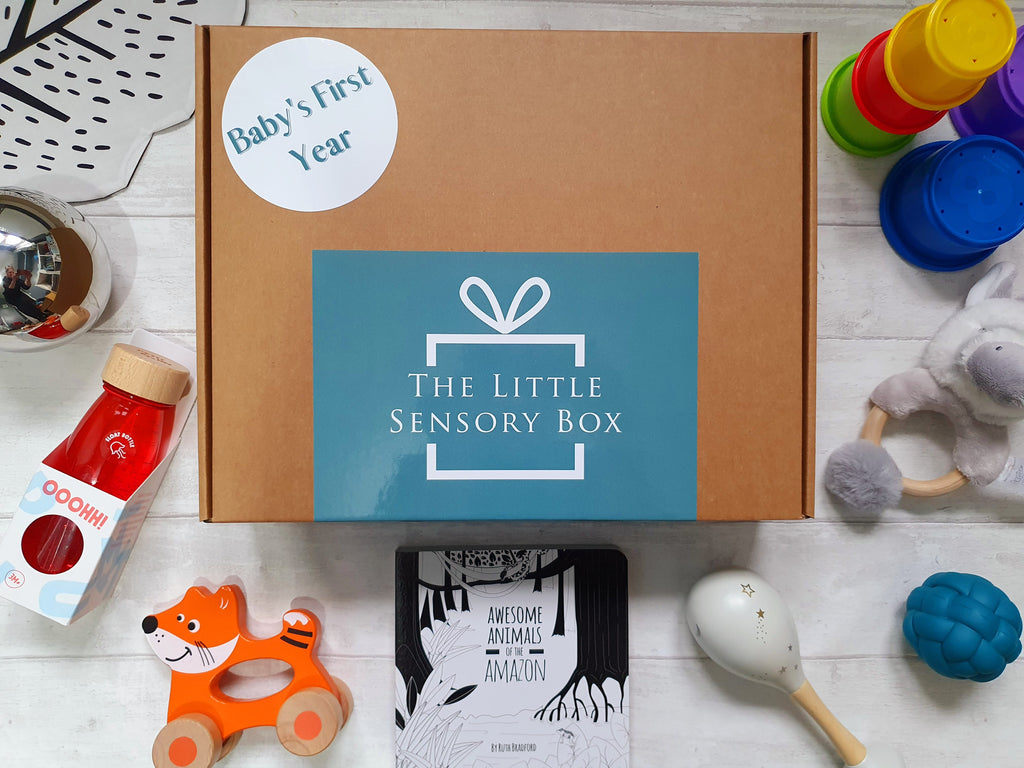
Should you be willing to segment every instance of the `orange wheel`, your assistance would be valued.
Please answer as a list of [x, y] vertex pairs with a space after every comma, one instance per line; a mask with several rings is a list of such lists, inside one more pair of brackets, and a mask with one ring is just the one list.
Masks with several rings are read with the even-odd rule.
[[329, 690], [322, 688], [307, 688], [294, 694], [285, 701], [278, 714], [276, 725], [278, 738], [286, 749], [294, 754], [305, 756], [318, 754], [330, 745], [344, 721], [344, 714], [340, 700]]
[[157, 736], [153, 746], [152, 757], [155, 768], [210, 768], [221, 755], [223, 743], [217, 726], [211, 718], [200, 714], [194, 714], [175, 719], [163, 727]]

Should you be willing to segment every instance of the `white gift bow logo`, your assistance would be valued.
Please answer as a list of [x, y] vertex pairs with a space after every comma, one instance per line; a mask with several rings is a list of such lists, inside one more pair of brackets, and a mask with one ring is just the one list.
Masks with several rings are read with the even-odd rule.
[[[543, 309], [550, 297], [550, 289], [546, 281], [539, 277], [533, 277], [525, 281], [516, 292], [507, 313], [503, 313], [493, 290], [483, 279], [471, 275], [460, 286], [460, 296], [463, 303], [475, 316], [500, 333], [505, 334], [512, 332], [530, 320]], [[527, 293], [534, 286], [540, 287], [541, 295], [533, 306], [521, 316], [517, 316], [521, 304]], [[490, 305], [491, 314], [489, 315], [477, 305], [469, 295], [470, 286], [477, 286], [482, 290]]]

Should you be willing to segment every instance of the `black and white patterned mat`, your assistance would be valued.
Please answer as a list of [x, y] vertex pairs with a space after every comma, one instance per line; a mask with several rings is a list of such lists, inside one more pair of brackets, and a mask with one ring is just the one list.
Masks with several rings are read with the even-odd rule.
[[194, 110], [194, 24], [242, 24], [247, 0], [0, 0], [0, 144], [0, 186], [18, 186], [44, 191], [71, 203], [102, 198], [126, 187], [153, 133], [189, 118]]

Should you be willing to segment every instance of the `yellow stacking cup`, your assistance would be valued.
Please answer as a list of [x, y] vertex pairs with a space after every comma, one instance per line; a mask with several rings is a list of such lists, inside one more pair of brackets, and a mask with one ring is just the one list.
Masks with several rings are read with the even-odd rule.
[[987, 77], [1000, 69], [1010, 58], [1016, 42], [1016, 28], [1012, 12], [1003, 0], [937, 0], [908, 12], [893, 29], [885, 48], [885, 70], [891, 85], [900, 97], [910, 104], [921, 109], [936, 111], [951, 109], [967, 101], [981, 88]]

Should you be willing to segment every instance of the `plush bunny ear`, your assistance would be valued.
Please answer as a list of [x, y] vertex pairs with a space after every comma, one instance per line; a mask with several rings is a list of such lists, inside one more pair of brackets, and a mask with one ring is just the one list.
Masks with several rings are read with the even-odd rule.
[[965, 307], [970, 307], [990, 298], [1011, 298], [1013, 285], [1017, 272], [1016, 268], [1011, 262], [999, 262], [992, 267], [973, 287], [969, 292], [965, 301]]

